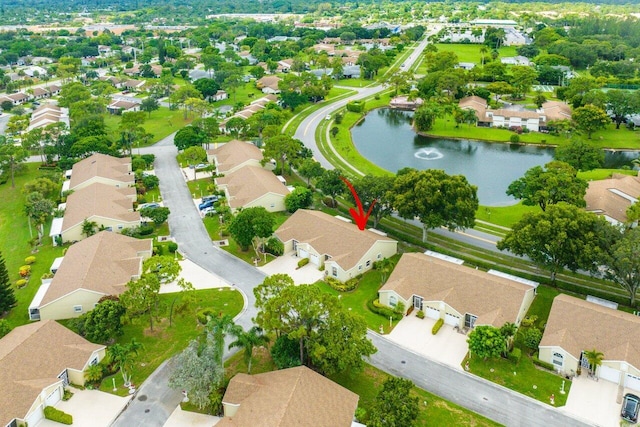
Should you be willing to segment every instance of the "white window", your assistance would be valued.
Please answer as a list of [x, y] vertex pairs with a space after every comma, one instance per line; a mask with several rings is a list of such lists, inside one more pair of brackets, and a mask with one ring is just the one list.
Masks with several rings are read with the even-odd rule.
[[95, 357], [91, 360], [90, 365], [90, 366], [94, 366], [94, 365], [98, 364], [98, 359], [99, 358]]
[[378, 260], [382, 258], [382, 256], [380, 252], [378, 255], [377, 253], [377, 258]]
[[83, 310], [82, 305], [75, 305], [73, 308], [75, 313], [81, 313]]
[[337, 277], [338, 273], [337, 267], [332, 267], [332, 275], [335, 277]]
[[276, 207], [275, 206], [275, 203], [271, 203], [270, 206], [272, 208]]
[[552, 361], [553, 365], [560, 367], [564, 366], [563, 365], [563, 354], [556, 352], [553, 353]]
[[105, 230], [110, 232], [114, 230], [113, 229], [112, 227], [106, 227]]
[[366, 262], [366, 266], [368, 269], [371, 265], [371, 260], [367, 260]]
[[389, 298], [389, 305], [393, 307], [395, 307], [397, 304], [397, 297], [394, 295], [390, 295]]
[[118, 230], [122, 230], [124, 228], [123, 225], [118, 225], [117, 228]]
[[363, 267], [361, 266], [363, 265], [358, 265], [358, 270], [361, 271]]

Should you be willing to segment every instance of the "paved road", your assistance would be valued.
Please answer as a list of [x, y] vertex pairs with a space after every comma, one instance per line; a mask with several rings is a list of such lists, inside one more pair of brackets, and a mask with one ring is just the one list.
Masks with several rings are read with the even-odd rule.
[[465, 372], [423, 357], [386, 339], [375, 332], [369, 331], [368, 336], [379, 351], [370, 358], [370, 363], [387, 373], [412, 380], [417, 386], [502, 424], [509, 426], [545, 427], [556, 426], [569, 427], [595, 425], [587, 421], [578, 420], [562, 412], [535, 400]]
[[[141, 152], [156, 154], [155, 171], [160, 180], [160, 188], [164, 203], [170, 210], [169, 224], [172, 235], [176, 240], [183, 255], [205, 269], [220, 276], [232, 284], [245, 295], [246, 301], [244, 310], [236, 319], [236, 323], [247, 329], [252, 325], [252, 319], [256, 313], [252, 289], [263, 281], [265, 277], [264, 273], [222, 250], [213, 246], [194, 204], [182, 174], [175, 159], [177, 151], [173, 143], [173, 134], [153, 146], [141, 149]], [[168, 387], [168, 380], [171, 370], [170, 362], [162, 365], [146, 380], [129, 406], [116, 420], [111, 426], [118, 427], [162, 427], [182, 398], [181, 392]]]

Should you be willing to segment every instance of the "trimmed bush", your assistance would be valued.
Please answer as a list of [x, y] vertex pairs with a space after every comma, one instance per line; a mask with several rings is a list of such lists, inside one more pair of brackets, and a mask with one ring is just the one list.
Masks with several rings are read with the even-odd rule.
[[163, 255], [164, 251], [164, 246], [159, 244], [153, 246], [153, 254], [155, 255], [159, 255], [159, 256]]
[[24, 259], [25, 264], [30, 265], [36, 262], [36, 257], [34, 256], [30, 256], [26, 258], [25, 257], [25, 261]]
[[533, 357], [532, 359], [534, 364], [548, 370], [556, 372], [554, 371], [556, 370], [553, 364], [542, 361], [536, 357]]
[[178, 244], [174, 242], [170, 241], [167, 245], [168, 251], [172, 254], [176, 252], [178, 248]]
[[31, 271], [31, 267], [28, 265], [24, 265], [20, 267], [19, 272], [19, 273], [21, 277], [28, 277]]
[[425, 314], [423, 310], [419, 310], [416, 314], [416, 318], [417, 316], [419, 319], [423, 319], [425, 318]]
[[275, 237], [270, 237], [272, 238], [269, 238], [264, 246], [264, 251], [268, 253], [272, 254], [276, 256], [281, 256], [284, 252], [284, 245], [279, 239]]
[[298, 268], [301, 268], [309, 263], [309, 258], [304, 258], [300, 260], [299, 260], [297, 264]]
[[381, 304], [378, 299], [372, 299], [367, 302], [367, 306], [369, 310], [386, 318], [387, 320], [390, 316], [394, 320], [401, 320], [404, 315], [397, 313], [390, 308]]
[[21, 288], [27, 285], [27, 280], [23, 279], [18, 279], [15, 284], [17, 288]]
[[359, 278], [354, 278], [350, 279], [344, 283], [332, 277], [326, 277], [325, 282], [332, 288], [340, 292], [348, 292], [356, 289], [359, 283]]
[[196, 316], [199, 323], [205, 326], [208, 322], [208, 317], [212, 317], [216, 314], [214, 310], [210, 308], [206, 308], [197, 312]]
[[510, 136], [510, 142], [513, 143], [519, 143], [520, 141], [519, 135], [515, 134], [514, 134]]
[[521, 326], [528, 327], [530, 327], [537, 321], [538, 317], [537, 315], [532, 315], [534, 316], [528, 316], [523, 319], [521, 323]]
[[525, 331], [524, 336], [524, 342], [527, 347], [533, 350], [537, 349], [542, 337], [542, 333], [539, 328], [532, 327]]
[[444, 323], [444, 319], [441, 318], [437, 320], [432, 329], [432, 334], [435, 335], [436, 335], [443, 325]]
[[44, 415], [46, 419], [68, 425], [71, 425], [73, 422], [73, 418], [71, 415], [57, 409], [51, 406], [46, 406], [44, 410]]
[[346, 108], [348, 111], [353, 112], [360, 113], [364, 111], [365, 105], [365, 101], [352, 101], [348, 103], [347, 102]]
[[521, 357], [522, 351], [521, 353], [521, 349], [516, 347], [512, 351], [508, 353], [507, 358], [509, 360], [515, 363], [518, 363]]

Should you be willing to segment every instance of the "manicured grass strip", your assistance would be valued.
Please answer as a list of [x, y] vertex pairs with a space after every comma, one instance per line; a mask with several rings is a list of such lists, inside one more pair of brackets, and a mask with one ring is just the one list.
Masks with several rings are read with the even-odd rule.
[[[479, 208], [476, 212], [476, 219], [481, 220], [501, 226], [506, 227], [510, 227], [520, 220], [525, 213], [532, 212], [537, 212], [541, 209], [537, 206], [525, 206], [520, 202], [514, 205], [497, 207], [491, 206], [479, 206]], [[484, 223], [482, 227], [487, 226]]]
[[[184, 118], [184, 113], [182, 109], [176, 110], [171, 110], [166, 107], [162, 107], [151, 113], [150, 117], [147, 113], [143, 126], [146, 131], [154, 136], [145, 143], [140, 143], [140, 147], [150, 146], [187, 125], [191, 123], [193, 117]], [[107, 128], [110, 135], [113, 140], [120, 140], [120, 136], [118, 132], [118, 127], [122, 116], [117, 115], [105, 114], [104, 117]], [[132, 149], [133, 153], [136, 154], [136, 148], [139, 146], [136, 144]]]

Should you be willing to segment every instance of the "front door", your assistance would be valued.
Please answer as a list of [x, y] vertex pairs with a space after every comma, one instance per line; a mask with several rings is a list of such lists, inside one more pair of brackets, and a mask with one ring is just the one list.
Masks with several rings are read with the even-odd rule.
[[419, 296], [414, 296], [414, 308], [418, 310], [422, 310], [422, 304], [423, 298]]
[[465, 316], [465, 327], [469, 328], [469, 329], [473, 328], [476, 320], [477, 320], [477, 316], [471, 315], [473, 314], [466, 313]]
[[58, 376], [58, 378], [63, 380], [63, 384], [66, 386], [70, 385], [69, 384], [68, 373], [66, 369]]

